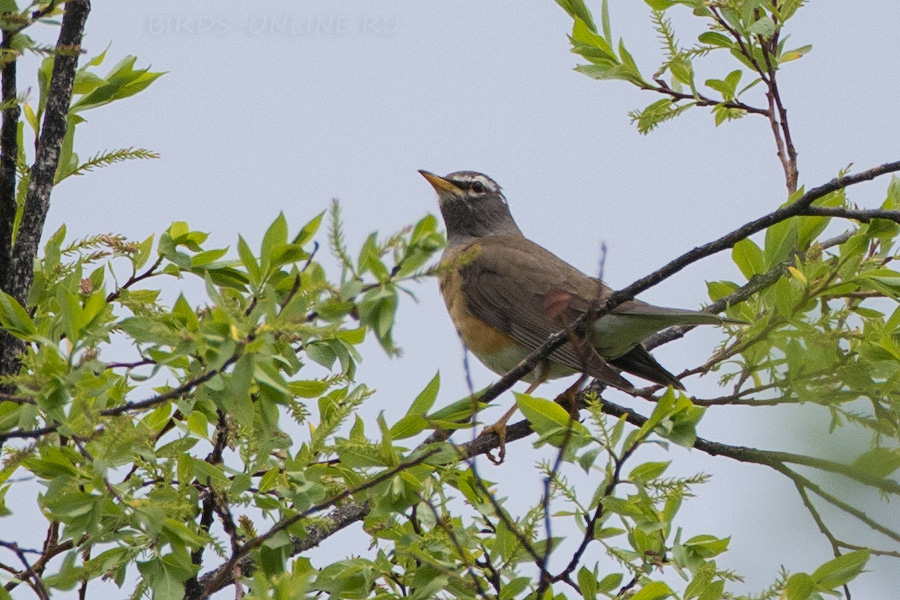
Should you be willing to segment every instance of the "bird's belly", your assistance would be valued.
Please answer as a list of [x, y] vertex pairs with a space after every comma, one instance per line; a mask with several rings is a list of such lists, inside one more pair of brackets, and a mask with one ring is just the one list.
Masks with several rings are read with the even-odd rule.
[[[484, 365], [496, 373], [502, 375], [516, 367], [519, 363], [530, 355], [533, 350], [520, 345], [516, 344], [501, 351], [490, 354], [482, 354], [472, 351]], [[553, 379], [574, 374], [576, 371], [560, 363], [551, 361], [544, 361], [543, 365], [539, 366], [520, 380], [531, 383], [549, 366], [549, 371], [542, 379]]]

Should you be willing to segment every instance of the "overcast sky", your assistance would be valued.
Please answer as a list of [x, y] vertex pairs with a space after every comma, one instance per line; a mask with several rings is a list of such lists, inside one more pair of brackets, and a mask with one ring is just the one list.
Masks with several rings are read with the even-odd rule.
[[[607, 245], [605, 280], [621, 288], [695, 246], [718, 237], [785, 201], [783, 178], [766, 120], [751, 117], [716, 129], [707, 110], [694, 110], [643, 138], [630, 123], [627, 112], [659, 99], [619, 82], [596, 82], [571, 70], [578, 58], [569, 52], [570, 18], [551, 0], [466, 2], [402, 1], [157, 1], [153, 2], [94, 2], [85, 45], [90, 56], [110, 45], [108, 66], [127, 54], [138, 55], [138, 65], [169, 72], [140, 96], [84, 115], [90, 122], [80, 126], [75, 148], [83, 158], [105, 149], [133, 146], [159, 151], [162, 159], [119, 165], [67, 182], [54, 192], [47, 232], [66, 222], [71, 238], [112, 231], [140, 241], [178, 219], [211, 234], [211, 246], [233, 245], [239, 232], [255, 246], [270, 222], [283, 210], [293, 231], [338, 198], [344, 207], [348, 241], [355, 250], [372, 229], [387, 234], [438, 209], [435, 194], [416, 169], [442, 174], [461, 169], [484, 171], [503, 186], [517, 222], [528, 236], [588, 273], [597, 272], [601, 242]], [[778, 73], [800, 159], [800, 183], [813, 186], [827, 181], [852, 162], [857, 171], [900, 158], [896, 27], [900, 19], [900, 2], [875, 0], [865, 3], [815, 2], [797, 13], [788, 45], [814, 44], [812, 53]], [[743, 591], [756, 592], [776, 578], [778, 566], [809, 572], [830, 557], [828, 547], [787, 481], [765, 470], [678, 449], [668, 454], [677, 473], [711, 472], [714, 476], [683, 508], [682, 521], [694, 533], [733, 534], [732, 549], [718, 564], [748, 576]], [[386, 359], [371, 345], [359, 378], [379, 390], [366, 409], [367, 419], [383, 409], [389, 422], [401, 417], [415, 395], [439, 369], [444, 382], [439, 403], [448, 403], [466, 394], [459, 343], [432, 280], [413, 287], [421, 303], [404, 302], [395, 333], [404, 358]], [[749, 410], [725, 407], [710, 411], [700, 427], [701, 435], [717, 441], [767, 448], [813, 452], [828, 430], [825, 410]], [[739, 278], [727, 255], [697, 264], [642, 295], [642, 300], [693, 309], [708, 301], [704, 281]], [[644, 2], [611, 0], [612, 26], [648, 75], [658, 67], [659, 49]], [[518, 488], [539, 498], [539, 473], [530, 467], [541, 455], [526, 441], [515, 444], [505, 466], [483, 468], [482, 475], [500, 482], [501, 497]], [[709, 328], [654, 353], [673, 373], [703, 362], [714, 348], [719, 334]], [[900, 588], [897, 561], [874, 560], [855, 586], [860, 598], [886, 597]], [[868, 208], [881, 203], [888, 180], [854, 188], [850, 198]], [[885, 547], [886, 542], [847, 520], [841, 536]], [[315, 565], [342, 553], [359, 527], [347, 531], [343, 547], [331, 543], [312, 555]], [[895, 508], [875, 504], [866, 509], [889, 525], [900, 526]], [[686, 381], [691, 394], [716, 395], [715, 379]], [[497, 378], [479, 365], [473, 367], [476, 388]], [[689, 22], [680, 37], [687, 44], [699, 30]], [[722, 69], [702, 72], [699, 79], [724, 76], [733, 66]], [[856, 430], [859, 439], [844, 444], [862, 450], [868, 435]], [[839, 488], [842, 495], [857, 499], [854, 489]], [[549, 397], [561, 384], [540, 389]], [[824, 511], [840, 525], [844, 517]]]

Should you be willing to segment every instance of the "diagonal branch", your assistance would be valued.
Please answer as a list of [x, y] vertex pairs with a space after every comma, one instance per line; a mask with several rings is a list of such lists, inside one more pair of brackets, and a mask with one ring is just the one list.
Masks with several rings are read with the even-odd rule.
[[[774, 284], [786, 271], [788, 267], [794, 264], [796, 255], [804, 255], [805, 250], [796, 250], [788, 258], [765, 273], [755, 275], [745, 284], [738, 289], [703, 308], [701, 312], [708, 312], [712, 314], [720, 313], [730, 306], [740, 303]], [[649, 337], [642, 342], [643, 346], [649, 350], [683, 337], [686, 333], [697, 327], [693, 325], [680, 325], [667, 328]], [[851, 230], [821, 242], [816, 245], [824, 249], [845, 243], [855, 234], [857, 230]]]
[[900, 161], [883, 164], [877, 167], [851, 175], [836, 178], [827, 183], [809, 190], [792, 204], [782, 207], [766, 215], [748, 223], [714, 241], [695, 248], [675, 259], [663, 267], [610, 296], [601, 308], [609, 310], [653, 286], [697, 261], [732, 247], [738, 242], [773, 225], [791, 218], [804, 215], [804, 211], [815, 201], [830, 194], [853, 185], [874, 179], [886, 174], [900, 171]]
[[[591, 319], [600, 318], [621, 304], [678, 272], [697, 261], [732, 247], [738, 242], [773, 225], [794, 217], [803, 215], [813, 202], [832, 193], [850, 186], [867, 181], [886, 174], [900, 171], [900, 161], [895, 161], [856, 174], [836, 178], [803, 194], [797, 201], [752, 221], [713, 241], [693, 249], [671, 261], [659, 269], [612, 294], [594, 310], [584, 314], [575, 321], [569, 329], [579, 330]], [[488, 388], [478, 397], [479, 401], [487, 403], [498, 397], [535, 368], [549, 355], [564, 344], [569, 338], [569, 330], [562, 330], [552, 335], [540, 346]]]

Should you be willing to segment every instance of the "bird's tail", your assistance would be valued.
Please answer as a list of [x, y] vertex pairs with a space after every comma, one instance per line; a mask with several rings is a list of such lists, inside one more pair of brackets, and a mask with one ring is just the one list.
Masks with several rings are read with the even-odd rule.
[[666, 386], [671, 385], [680, 390], [686, 389], [677, 378], [658, 363], [652, 355], [641, 345], [637, 345], [627, 353], [613, 360], [607, 360], [610, 365], [643, 378], [649, 381]]

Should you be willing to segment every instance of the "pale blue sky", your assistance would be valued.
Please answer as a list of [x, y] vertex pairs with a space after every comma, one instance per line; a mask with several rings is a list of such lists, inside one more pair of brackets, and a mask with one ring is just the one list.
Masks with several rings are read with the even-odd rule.
[[[627, 112], [658, 99], [622, 83], [594, 81], [571, 70], [578, 58], [569, 52], [570, 19], [551, 0], [467, 2], [401, 1], [228, 2], [158, 0], [152, 3], [94, 2], [85, 45], [92, 56], [110, 44], [109, 66], [127, 53], [166, 75], [140, 96], [88, 114], [76, 142], [81, 156], [126, 145], [159, 151], [161, 160], [118, 165], [66, 183], [54, 193], [48, 232], [66, 222], [71, 238], [112, 231], [140, 240], [180, 219], [211, 234], [214, 245], [233, 245], [238, 233], [255, 242], [281, 210], [294, 230], [337, 198], [342, 202], [351, 247], [374, 229], [386, 234], [437, 210], [435, 194], [416, 169], [445, 173], [462, 169], [482, 170], [502, 184], [517, 221], [526, 234], [585, 271], [596, 272], [601, 241], [608, 247], [605, 278], [614, 288], [626, 285], [684, 252], [774, 208], [784, 200], [782, 176], [766, 121], [749, 118], [717, 128], [706, 110], [693, 111], [644, 138], [630, 124]], [[814, 2], [797, 15], [789, 45], [815, 44], [812, 53], [779, 73], [799, 155], [802, 184], [824, 183], [851, 162], [859, 170], [898, 158], [900, 46], [895, 43], [900, 3], [880, 0], [864, 4]], [[828, 547], [787, 481], [767, 471], [676, 449], [669, 454], [678, 473], [709, 472], [715, 476], [683, 508], [683, 521], [693, 533], [733, 534], [732, 549], [718, 564], [747, 575], [746, 592], [758, 591], [775, 577], [779, 566], [810, 571], [829, 558]], [[365, 414], [372, 417], [381, 409], [394, 421], [438, 369], [444, 380], [439, 402], [447, 403], [465, 394], [460, 345], [431, 280], [414, 287], [421, 303], [404, 302], [395, 332], [404, 358], [388, 360], [372, 345], [359, 377], [378, 389]], [[730, 443], [800, 451], [827, 434], [827, 415], [808, 406], [801, 411], [721, 409], [710, 411], [699, 430], [704, 437]], [[708, 300], [704, 281], [739, 277], [726, 255], [699, 263], [640, 297], [657, 304], [693, 309]], [[611, 0], [612, 25], [647, 74], [657, 67], [658, 47], [644, 2]], [[516, 444], [506, 465], [484, 468], [483, 475], [500, 482], [500, 495], [539, 493], [539, 474], [530, 467], [539, 456], [528, 441]], [[672, 372], [703, 362], [714, 348], [719, 335], [710, 328], [655, 352]], [[860, 598], [883, 597], [900, 586], [896, 561], [873, 560], [855, 587]], [[854, 188], [851, 199], [870, 208], [881, 202], [888, 180]], [[342, 554], [358, 527], [312, 554], [314, 563]], [[686, 382], [691, 394], [717, 394], [713, 378]], [[897, 528], [896, 508], [874, 506], [866, 509]], [[496, 377], [479, 365], [473, 371], [477, 388]], [[886, 546], [863, 531], [856, 539]], [[727, 74], [722, 69], [703, 73], [701, 79]], [[848, 521], [845, 537], [862, 526]], [[688, 44], [693, 25], [680, 36]]]

